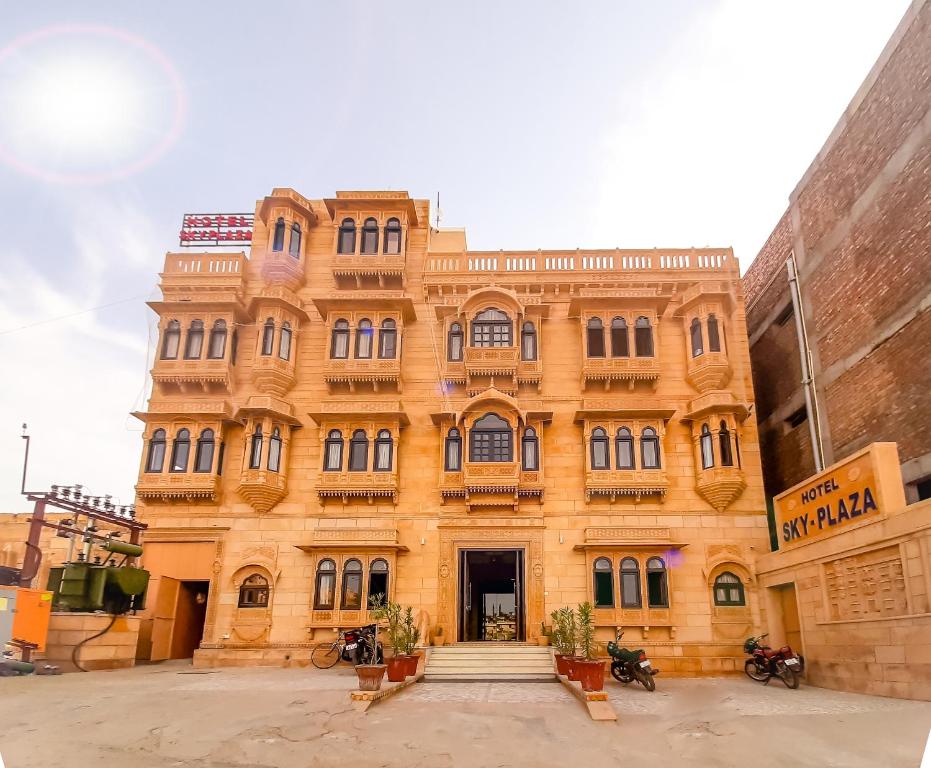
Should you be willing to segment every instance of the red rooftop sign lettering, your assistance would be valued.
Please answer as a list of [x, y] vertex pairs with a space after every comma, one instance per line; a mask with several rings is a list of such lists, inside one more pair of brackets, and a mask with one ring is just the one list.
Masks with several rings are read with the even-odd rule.
[[180, 232], [180, 246], [184, 247], [201, 246], [217, 246], [233, 244], [251, 243], [254, 220], [254, 214], [185, 214]]

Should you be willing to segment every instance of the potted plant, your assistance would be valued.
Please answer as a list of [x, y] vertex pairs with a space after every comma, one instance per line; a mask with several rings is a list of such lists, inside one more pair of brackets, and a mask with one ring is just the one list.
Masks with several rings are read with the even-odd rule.
[[537, 644], [542, 647], [550, 645], [550, 635], [546, 628], [545, 623], [541, 621], [541, 632], [537, 640]]
[[434, 646], [443, 646], [445, 643], [445, 637], [443, 633], [443, 626], [437, 626], [434, 633], [433, 642]]
[[605, 667], [605, 661], [595, 659], [596, 644], [594, 634], [593, 608], [591, 603], [587, 601], [578, 605], [578, 637], [583, 657], [575, 660], [577, 675], [584, 691], [603, 691]]
[[388, 622], [388, 640], [392, 650], [392, 656], [387, 659], [387, 677], [390, 682], [404, 682], [408, 663], [404, 656], [406, 648], [401, 605], [395, 602], [387, 601], [385, 608], [385, 617]]
[[558, 674], [563, 674], [571, 677], [570, 661], [575, 652], [575, 622], [574, 613], [571, 608], [565, 607], [552, 612], [551, 617], [553, 621], [553, 638], [556, 649], [555, 655]]
[[375, 649], [370, 664], [359, 664], [355, 666], [360, 690], [365, 691], [376, 691], [380, 689], [387, 667], [382, 663], [378, 663], [378, 634], [379, 622], [385, 615], [385, 601], [383, 593], [371, 597], [369, 601], [374, 620], [374, 636], [373, 640]]
[[408, 606], [405, 611], [404, 615], [403, 624], [404, 654], [407, 662], [406, 675], [413, 676], [417, 674], [417, 669], [419, 661], [419, 654], [415, 653], [420, 637], [419, 629], [415, 625], [412, 607]]

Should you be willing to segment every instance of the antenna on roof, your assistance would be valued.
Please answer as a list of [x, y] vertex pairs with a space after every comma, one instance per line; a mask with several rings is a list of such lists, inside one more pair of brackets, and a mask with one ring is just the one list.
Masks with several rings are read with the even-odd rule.
[[436, 211], [435, 224], [435, 229], [439, 229], [442, 213], [440, 206], [440, 194], [438, 190], [437, 195]]

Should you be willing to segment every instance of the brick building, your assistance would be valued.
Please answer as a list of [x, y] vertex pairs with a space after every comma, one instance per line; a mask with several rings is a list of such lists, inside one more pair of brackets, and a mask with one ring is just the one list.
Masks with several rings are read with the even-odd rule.
[[[913, 502], [931, 495], [931, 205], [931, 4], [918, 0], [911, 7], [813, 163], [790, 196], [789, 207], [745, 275], [747, 316], [766, 491], [772, 497], [817, 471], [812, 445], [821, 444], [825, 467], [876, 441], [897, 442], [908, 499]], [[797, 327], [785, 264], [793, 254], [798, 276], [802, 325], [810, 349], [813, 414], [806, 407]]]
[[594, 600], [599, 638], [606, 641], [620, 625], [670, 672], [739, 670], [742, 640], [760, 624], [759, 607], [752, 569], [756, 554], [768, 548], [761, 474], [739, 271], [730, 249], [488, 252], [467, 251], [465, 231], [431, 228], [428, 203], [401, 192], [347, 192], [312, 201], [289, 189], [277, 189], [257, 204], [250, 258], [241, 253], [169, 253], [161, 277], [162, 300], [149, 304], [159, 316], [160, 338], [145, 426], [137, 496], [139, 515], [149, 524], [142, 563], [154, 574], [140, 636], [139, 658], [194, 657], [198, 665], [306, 662], [311, 648], [338, 628], [364, 623], [368, 596], [382, 591], [416, 610], [428, 639], [441, 628], [448, 642], [536, 639], [553, 608]]

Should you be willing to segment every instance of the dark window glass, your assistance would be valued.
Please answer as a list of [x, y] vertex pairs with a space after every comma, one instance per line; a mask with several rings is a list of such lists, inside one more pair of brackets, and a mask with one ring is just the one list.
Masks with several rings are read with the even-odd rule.
[[279, 472], [280, 468], [282, 444], [279, 427], [275, 427], [270, 437], [269, 444], [268, 462], [267, 465], [269, 470], [273, 472]]
[[379, 333], [379, 358], [384, 359], [394, 359], [397, 355], [397, 333], [395, 320], [391, 319], [386, 319], [382, 321]]
[[261, 355], [266, 356], [270, 356], [273, 350], [275, 329], [274, 325], [274, 321], [271, 317], [264, 321], [261, 350]]
[[460, 431], [455, 427], [450, 429], [446, 437], [445, 454], [445, 471], [460, 471], [461, 467], [461, 438]]
[[340, 471], [342, 467], [342, 461], [343, 441], [341, 432], [338, 430], [331, 430], [325, 442], [325, 448], [324, 471]]
[[289, 360], [290, 354], [292, 335], [291, 327], [288, 322], [284, 322], [280, 331], [279, 346], [279, 358], [283, 360]]
[[535, 327], [532, 322], [528, 321], [522, 325], [521, 348], [521, 359], [527, 361], [533, 361], [537, 359], [537, 339]]
[[225, 455], [225, 442], [221, 442], [219, 446], [218, 456], [217, 463], [217, 475], [222, 475], [224, 461]]
[[470, 432], [470, 461], [477, 462], [512, 462], [512, 430], [507, 421], [493, 413], [489, 413], [475, 421]]
[[181, 333], [179, 320], [171, 320], [164, 330], [161, 359], [177, 359], [179, 350]]
[[370, 359], [372, 356], [373, 338], [374, 332], [371, 321], [367, 319], [363, 319], [358, 322], [356, 332], [355, 355], [356, 359]]
[[203, 473], [208, 473], [212, 471], [215, 445], [214, 432], [210, 429], [204, 429], [198, 440], [196, 449], [194, 467], [194, 472]]
[[639, 565], [636, 559], [632, 558], [625, 558], [621, 561], [620, 570], [620, 576], [622, 607], [627, 608], [637, 608], [641, 607], [641, 591], [639, 569]]
[[726, 571], [717, 576], [714, 582], [714, 599], [715, 605], [724, 606], [745, 606], [745, 600], [744, 586], [738, 577], [732, 573]]
[[383, 559], [379, 558], [372, 561], [369, 568], [369, 576], [367, 597], [370, 605], [373, 598], [379, 596], [383, 596], [387, 601], [388, 593], [388, 586], [389, 570], [388, 563]]
[[453, 323], [450, 327], [448, 338], [448, 359], [451, 361], [461, 361], [463, 357], [463, 334], [461, 325], [458, 323]]
[[340, 254], [353, 255], [355, 251], [356, 228], [354, 220], [350, 218], [344, 218], [339, 228], [337, 252]]
[[336, 321], [332, 332], [331, 347], [331, 358], [338, 359], [344, 359], [348, 358], [349, 336], [349, 326], [348, 321], [341, 319]]
[[361, 254], [373, 255], [378, 253], [378, 239], [379, 233], [376, 219], [371, 217], [365, 220], [362, 230], [362, 241]]
[[507, 314], [494, 308], [489, 308], [477, 314], [471, 324], [471, 341], [473, 347], [507, 347], [512, 346], [512, 324]]
[[374, 471], [389, 471], [392, 469], [393, 453], [393, 440], [390, 431], [386, 430], [380, 430], [376, 438], [375, 443]]
[[243, 608], [264, 608], [268, 606], [269, 600], [269, 587], [268, 582], [265, 578], [258, 574], [253, 574], [246, 578], [240, 587], [239, 596], [238, 607]]
[[633, 437], [629, 428], [622, 427], [617, 431], [616, 438], [616, 463], [617, 469], [635, 469]]
[[600, 427], [596, 427], [591, 434], [591, 466], [592, 470], [606, 470], [610, 468], [608, 454], [608, 440], [606, 431]]
[[359, 560], [353, 558], [346, 561], [344, 568], [340, 607], [344, 610], [360, 610], [362, 599], [362, 566]]
[[713, 438], [708, 425], [704, 424], [701, 429], [700, 446], [702, 469], [707, 469], [714, 466], [714, 461]]
[[230, 360], [232, 365], [236, 365], [238, 346], [238, 329], [234, 328], [232, 333], [231, 340], [231, 353]]
[[610, 559], [602, 557], [595, 559], [593, 566], [593, 581], [594, 603], [595, 607], [614, 607], [613, 583], [612, 564]]
[[696, 357], [703, 354], [703, 346], [702, 327], [699, 318], [694, 318], [690, 327], [691, 349], [692, 357]]
[[301, 240], [301, 228], [298, 222], [292, 223], [289, 245], [289, 255], [295, 258], [299, 258], [300, 254]]
[[223, 359], [225, 352], [226, 341], [227, 335], [227, 324], [223, 319], [215, 321], [210, 333], [207, 355], [208, 359]]
[[629, 341], [627, 324], [624, 318], [616, 317], [612, 320], [611, 327], [611, 351], [612, 357], [629, 357]]
[[707, 320], [708, 342], [709, 350], [712, 352], [721, 352], [721, 347], [718, 323], [715, 314], [710, 314]]
[[536, 432], [533, 427], [526, 427], [522, 440], [522, 466], [524, 471], [535, 471], [539, 469], [539, 444]]
[[323, 559], [318, 565], [316, 579], [314, 605], [314, 610], [332, 610], [335, 605], [336, 567], [334, 562], [329, 559]]
[[166, 448], [166, 433], [164, 429], [157, 429], [153, 433], [149, 443], [148, 455], [146, 463], [146, 472], [161, 472], [163, 468]]
[[368, 461], [368, 439], [364, 430], [356, 430], [353, 434], [350, 441], [349, 471], [367, 471]]
[[263, 437], [261, 424], [257, 424], [251, 438], [250, 456], [249, 469], [259, 469], [261, 466], [261, 460]]
[[188, 330], [185, 348], [185, 359], [201, 359], [202, 351], [204, 336], [204, 322], [199, 320], [195, 320], [191, 322]]
[[652, 327], [648, 318], [644, 317], [639, 317], [635, 324], [635, 348], [636, 356], [641, 357], [650, 357], [654, 356]]
[[170, 468], [170, 472], [186, 472], [188, 465], [190, 449], [190, 432], [186, 429], [181, 429], [177, 434], [173, 443], [172, 454]]
[[387, 222], [385, 232], [384, 253], [389, 254], [401, 254], [402, 229], [398, 218], [390, 218]]
[[603, 324], [600, 318], [591, 318], [588, 320], [586, 333], [587, 341], [587, 357], [605, 357], [605, 345]]
[[661, 467], [660, 460], [659, 440], [655, 430], [651, 427], [647, 427], [642, 431], [641, 438], [641, 467], [644, 469], [656, 469]]
[[734, 463], [731, 442], [731, 436], [725, 421], [721, 419], [719, 433], [719, 447], [722, 466], [733, 466]]
[[276, 222], [274, 232], [273, 243], [272, 250], [277, 252], [282, 251], [284, 247], [285, 227], [285, 222], [283, 218], [279, 218]]
[[649, 607], [662, 608], [667, 608], [669, 604], [668, 600], [667, 573], [663, 559], [657, 558], [650, 558], [647, 562], [647, 580], [648, 602]]

